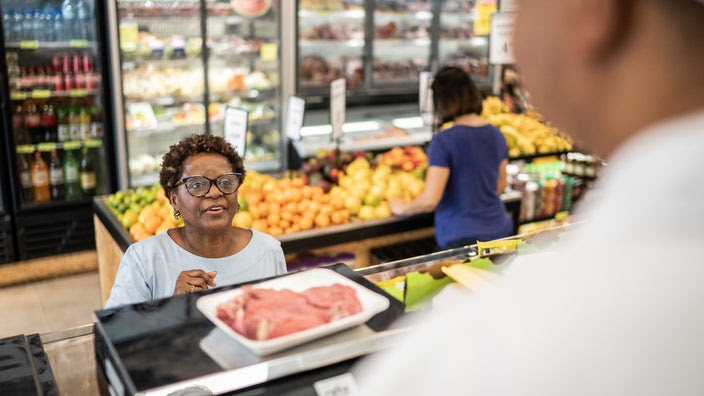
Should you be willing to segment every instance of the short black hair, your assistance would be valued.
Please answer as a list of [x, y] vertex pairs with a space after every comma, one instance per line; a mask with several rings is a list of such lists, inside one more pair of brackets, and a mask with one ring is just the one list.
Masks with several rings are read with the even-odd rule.
[[170, 146], [169, 150], [163, 157], [163, 162], [159, 177], [161, 185], [167, 193], [170, 191], [179, 180], [183, 172], [184, 162], [190, 157], [202, 153], [212, 153], [219, 154], [227, 158], [232, 167], [233, 173], [242, 173], [242, 180], [244, 180], [245, 171], [242, 158], [237, 153], [233, 147], [223, 138], [218, 136], [201, 134], [189, 136], [183, 139], [177, 144]]
[[481, 95], [468, 73], [458, 67], [450, 66], [444, 66], [435, 75], [431, 86], [433, 94], [433, 102], [434, 112], [439, 125], [449, 122], [460, 116], [473, 113], [478, 115], [482, 113], [483, 108]]

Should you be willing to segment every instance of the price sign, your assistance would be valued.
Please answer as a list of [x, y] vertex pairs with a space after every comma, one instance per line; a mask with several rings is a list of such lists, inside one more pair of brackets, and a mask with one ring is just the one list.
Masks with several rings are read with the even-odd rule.
[[84, 89], [74, 89], [70, 91], [70, 97], [83, 97], [87, 96], [87, 91]]
[[330, 85], [330, 117], [332, 129], [332, 133], [331, 137], [333, 141], [339, 140], [342, 136], [345, 119], [346, 103], [346, 83], [344, 78], [339, 78], [339, 79], [332, 81]]
[[246, 145], [246, 137], [248, 125], [248, 112], [244, 109], [228, 106], [225, 113], [224, 128], [224, 139], [234, 146], [239, 156], [244, 158]]
[[434, 117], [433, 114], [434, 110], [433, 107], [432, 88], [433, 74], [430, 72], [421, 72], [419, 76], [419, 111], [422, 119], [425, 125], [432, 125]]
[[260, 59], [263, 61], [276, 61], [278, 58], [278, 45], [275, 43], [263, 43], [260, 48]]
[[341, 375], [315, 382], [313, 385], [317, 396], [351, 396], [359, 394], [359, 391], [354, 377], [349, 372]]
[[10, 96], [11, 100], [22, 100], [26, 99], [27, 96], [26, 93], [22, 92], [12, 92]]
[[50, 98], [51, 94], [52, 93], [48, 90], [33, 90], [31, 96], [34, 98], [38, 98], [43, 99]]
[[301, 140], [300, 131], [303, 124], [305, 108], [305, 100], [299, 97], [294, 96], [290, 96], [288, 102], [285, 136], [292, 140]]
[[38, 49], [39, 47], [39, 42], [35, 40], [25, 40], [20, 42], [20, 48], [23, 49]]
[[490, 63], [495, 65], [506, 64], [515, 64], [515, 59], [513, 45], [514, 33], [516, 17], [516, 13], [510, 12], [504, 13], [497, 13], [493, 15], [491, 23], [490, 48]]
[[480, 36], [488, 35], [491, 31], [491, 18], [497, 9], [496, 0], [478, 0], [475, 6], [475, 11], [476, 17], [474, 23], [473, 30], [475, 35]]
[[20, 145], [16, 146], [16, 152], [19, 154], [32, 154], [34, 151], [34, 146], [32, 145]]
[[70, 40], [69, 44], [71, 48], [86, 48], [88, 47], [88, 43], [87, 40]]
[[38, 151], [43, 152], [49, 152], [56, 149], [56, 143], [50, 142], [45, 142], [43, 143], [39, 143], [37, 147]]

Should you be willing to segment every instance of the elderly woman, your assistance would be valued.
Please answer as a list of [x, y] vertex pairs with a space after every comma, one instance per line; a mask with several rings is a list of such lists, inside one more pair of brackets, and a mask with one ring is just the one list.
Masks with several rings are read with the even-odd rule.
[[268, 235], [255, 230], [232, 227], [232, 220], [239, 209], [237, 191], [245, 176], [242, 159], [223, 138], [210, 135], [193, 135], [182, 140], [164, 155], [160, 181], [174, 209], [174, 216], [183, 218], [184, 226], [172, 229], [134, 244], [128, 248], [120, 264], [106, 308], [167, 297], [172, 295], [204, 290], [217, 285], [235, 284], [286, 273], [286, 265], [279, 241]]

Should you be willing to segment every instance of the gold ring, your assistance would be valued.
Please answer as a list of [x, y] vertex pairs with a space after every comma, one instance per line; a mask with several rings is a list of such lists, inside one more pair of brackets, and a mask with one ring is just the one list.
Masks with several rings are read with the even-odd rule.
[[192, 293], [194, 290], [195, 287], [192, 283], [189, 291], [189, 293]]

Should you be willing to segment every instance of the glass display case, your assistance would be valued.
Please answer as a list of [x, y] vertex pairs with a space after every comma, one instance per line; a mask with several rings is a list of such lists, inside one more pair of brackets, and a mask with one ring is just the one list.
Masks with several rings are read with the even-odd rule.
[[[424, 71], [431, 71], [448, 64], [460, 66], [472, 75], [480, 89], [489, 91], [492, 85], [491, 70], [488, 63], [489, 45], [489, 32], [484, 27], [496, 7], [497, 0], [415, 0], [407, 1], [385, 0], [303, 0], [298, 2], [297, 19], [297, 71], [299, 79], [296, 93], [307, 100], [309, 108], [325, 108], [329, 94], [329, 82], [340, 77], [346, 78], [349, 105], [409, 102], [414, 101], [418, 91], [419, 74]], [[483, 24], [475, 27], [476, 19], [481, 19]]]
[[121, 83], [120, 90], [116, 89], [116, 112], [122, 120], [124, 140], [123, 156], [127, 164], [127, 182], [122, 182], [121, 187], [133, 187], [156, 183], [161, 159], [171, 145], [192, 134], [201, 133], [223, 134], [225, 109], [228, 105], [248, 110], [249, 122], [245, 165], [249, 170], [278, 171], [283, 163], [279, 131], [280, 97], [279, 22], [278, 1], [264, 1], [261, 7], [248, 7], [245, 2], [217, 0], [156, 0], [150, 1], [116, 0], [115, 32], [120, 42], [112, 44], [121, 59], [114, 78]]

